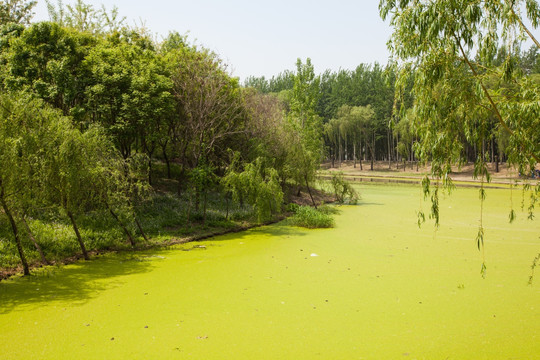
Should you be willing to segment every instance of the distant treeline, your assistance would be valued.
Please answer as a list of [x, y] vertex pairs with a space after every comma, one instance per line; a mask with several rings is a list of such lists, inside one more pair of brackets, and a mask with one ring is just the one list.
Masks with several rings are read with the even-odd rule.
[[[346, 160], [354, 160], [358, 161], [371, 160], [396, 162], [416, 160], [414, 146], [418, 137], [412, 125], [413, 121], [411, 112], [406, 116], [397, 116], [401, 108], [409, 109], [413, 108], [414, 100], [410, 92], [414, 79], [414, 73], [409, 74], [411, 81], [403, 88], [403, 104], [395, 100], [396, 75], [394, 66], [383, 66], [375, 62], [374, 64], [361, 64], [354, 70], [326, 71], [317, 76], [319, 91], [315, 108], [325, 127], [326, 157], [334, 164]], [[244, 81], [244, 86], [257, 89], [260, 93], [273, 94], [280, 99], [286, 99], [294, 84], [294, 72], [286, 70], [281, 73], [268, 79], [264, 77], [250, 77]], [[491, 140], [485, 143], [483, 151], [489, 161], [506, 161], [505, 147], [507, 143], [507, 134], [498, 131], [494, 118], [489, 130]], [[529, 50], [513, 54], [516, 63], [523, 73], [534, 79], [539, 79], [540, 69], [540, 51], [533, 45]], [[466, 161], [475, 162], [477, 151], [464, 135], [460, 140], [464, 143], [462, 156]], [[493, 66], [500, 66], [508, 56], [504, 48], [501, 48], [493, 61]]]

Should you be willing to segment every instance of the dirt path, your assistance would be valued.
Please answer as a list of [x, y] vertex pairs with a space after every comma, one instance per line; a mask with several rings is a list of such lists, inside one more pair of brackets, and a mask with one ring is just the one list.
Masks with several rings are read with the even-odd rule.
[[[424, 175], [429, 171], [429, 167], [417, 167], [416, 163], [407, 163], [405, 170], [403, 163], [399, 163], [377, 162], [374, 165], [374, 170], [370, 171], [370, 162], [363, 163], [363, 170], [358, 163], [355, 168], [353, 161], [348, 161], [342, 163], [340, 168], [336, 163], [336, 167], [332, 168], [330, 163], [323, 164], [322, 169], [323, 169], [322, 176], [335, 171], [342, 171], [347, 178], [354, 181], [371, 181], [419, 183]], [[496, 172], [495, 165], [490, 163], [489, 168], [492, 178], [491, 183], [504, 185], [514, 183], [515, 181], [522, 182], [526, 178], [520, 177], [516, 169], [510, 167], [506, 164], [499, 164], [499, 172]], [[469, 184], [473, 185], [481, 183], [481, 179], [474, 179], [474, 164], [468, 164], [459, 168], [454, 166], [451, 177], [455, 182]]]

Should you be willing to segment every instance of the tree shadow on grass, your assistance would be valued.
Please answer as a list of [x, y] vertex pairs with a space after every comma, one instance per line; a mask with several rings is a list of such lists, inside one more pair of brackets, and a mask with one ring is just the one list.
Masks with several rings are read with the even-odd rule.
[[18, 309], [26, 309], [56, 302], [68, 302], [74, 305], [80, 305], [99, 295], [102, 291], [119, 286], [123, 283], [121, 277], [150, 271], [153, 267], [154, 256], [142, 253], [136, 254], [111, 254], [88, 261], [81, 261], [65, 267], [47, 267], [36, 271], [33, 275], [26, 277], [20, 277], [0, 282], [0, 314], [6, 314]]

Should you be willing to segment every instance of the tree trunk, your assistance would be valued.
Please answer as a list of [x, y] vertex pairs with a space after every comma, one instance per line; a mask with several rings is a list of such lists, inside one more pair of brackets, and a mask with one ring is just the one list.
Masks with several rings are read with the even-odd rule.
[[494, 140], [492, 137], [491, 142], [491, 147], [490, 145], [491, 154], [491, 160], [490, 158], [492, 165], [495, 161], [495, 157], [494, 144]]
[[180, 197], [182, 193], [183, 187], [183, 182], [185, 174], [185, 169], [184, 164], [182, 164], [179, 176], [178, 177], [178, 184], [177, 195]]
[[339, 168], [341, 168], [342, 162], [342, 142], [340, 138], [339, 140], [339, 149], [338, 160]]
[[360, 153], [359, 160], [360, 170], [363, 170], [362, 158], [363, 154], [362, 141], [360, 137], [359, 144], [359, 149]]
[[197, 189], [195, 189], [195, 211], [197, 212], [199, 211], [200, 199], [200, 191]]
[[229, 194], [228, 191], [225, 195], [226, 205], [226, 220], [230, 219], [229, 218]]
[[345, 136], [344, 143], [345, 143], [344, 152], [344, 159], [345, 161], [349, 160], [348, 155], [348, 138], [349, 137]]
[[171, 176], [171, 168], [170, 161], [167, 154], [166, 149], [166, 144], [164, 145], [162, 145], [162, 150], [164, 159], [166, 163], [167, 171], [167, 178], [169, 179], [173, 178]]
[[372, 139], [371, 156], [371, 171], [375, 170], [374, 169], [374, 165], [375, 149], [375, 132], [374, 130]]
[[392, 159], [391, 144], [391, 133], [390, 128], [388, 128], [387, 132], [387, 136], [388, 154], [388, 160], [389, 170], [390, 170], [392, 165], [391, 163]]
[[357, 142], [353, 141], [353, 153], [354, 163], [354, 167], [355, 169], [357, 164], [356, 149], [356, 143]]
[[203, 226], [206, 222], [207, 210], [207, 192], [205, 191], [203, 198]]
[[108, 208], [110, 213], [119, 224], [122, 228], [127, 236], [131, 246], [134, 247], [135, 247], [135, 242], [133, 237], [131, 233], [113, 210], [108, 204], [107, 207]]
[[317, 206], [312, 195], [311, 189], [310, 189], [308, 180], [307, 176], [305, 176], [306, 186], [311, 199], [314, 207], [315, 207], [316, 210], [317, 208]]
[[149, 185], [152, 185], [152, 158], [149, 154], [148, 165], [148, 179]]
[[42, 261], [45, 265], [49, 265], [49, 263], [46, 258], [40, 246], [37, 242], [26, 220], [26, 216], [22, 216], [22, 221], [26, 228], [28, 235], [34, 246], [40, 255]]
[[67, 214], [70, 219], [72, 223], [73, 228], [80, 246], [84, 256], [85, 260], [89, 260], [89, 256], [87, 252], [86, 248], [84, 244], [77, 225], [74, 218], [73, 214], [69, 211], [68, 210]]
[[134, 216], [134, 219], [137, 226], [139, 230], [139, 231], [147, 243], [149, 240], [136, 216]]
[[192, 194], [190, 191], [189, 194], [188, 208], [187, 217], [187, 224], [190, 225], [191, 225], [190, 220], [191, 213], [192, 199]]
[[[19, 255], [23, 268], [23, 272], [25, 276], [30, 275], [29, 266], [24, 253], [20, 239], [18, 229], [15, 221], [8, 207], [4, 197], [4, 191], [2, 187], [0, 193], [0, 201], [5, 214], [8, 217], [12, 230]], [[0, 186], [1, 187], [1, 181]]]

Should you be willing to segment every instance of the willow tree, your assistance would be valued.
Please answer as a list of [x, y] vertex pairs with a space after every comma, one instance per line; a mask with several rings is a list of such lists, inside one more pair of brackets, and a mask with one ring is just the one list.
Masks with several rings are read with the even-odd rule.
[[2, 0], [0, 3], [0, 24], [14, 23], [23, 24], [28, 24], [33, 16], [34, 15], [33, 10], [37, 3], [37, 1], [11, 0]]
[[25, 199], [25, 190], [31, 180], [28, 176], [31, 169], [30, 157], [32, 152], [28, 150], [35, 142], [31, 132], [25, 131], [32, 128], [35, 134], [40, 122], [32, 121], [41, 115], [38, 107], [31, 101], [27, 102], [23, 99], [18, 100], [6, 94], [0, 94], [0, 204], [3, 214], [8, 218], [14, 240], [23, 268], [24, 275], [29, 275], [29, 266], [23, 249], [19, 227], [16, 218], [16, 213]]
[[291, 177], [299, 186], [305, 185], [311, 198], [313, 205], [316, 207], [312, 194], [310, 185], [314, 180], [317, 171], [323, 155], [323, 145], [322, 141], [323, 127], [321, 119], [317, 114], [315, 110], [319, 94], [319, 78], [315, 77], [314, 68], [309, 57], [304, 65], [300, 59], [297, 60], [297, 71], [294, 78], [294, 86], [291, 94], [290, 103], [290, 110], [288, 114], [288, 122], [290, 130], [293, 135], [290, 148], [290, 161], [289, 159]]
[[234, 200], [240, 203], [247, 202], [254, 207], [257, 214], [258, 221], [262, 222], [271, 218], [273, 214], [280, 212], [284, 196], [279, 183], [279, 176], [277, 171], [267, 163], [264, 158], [260, 157], [253, 162], [244, 164], [244, 170], [240, 172], [235, 169], [233, 164], [222, 179], [222, 183], [227, 191], [231, 192]]
[[[482, 153], [482, 145], [489, 137], [489, 121], [492, 116], [497, 120], [496, 128], [508, 134], [508, 146], [506, 150], [509, 162], [518, 167], [521, 173], [529, 173], [540, 160], [540, 84], [522, 73], [516, 65], [515, 49], [528, 39], [540, 48], [540, 44], [526, 24], [525, 18], [536, 29], [540, 22], [540, 9], [537, 0], [460, 0], [452, 1], [380, 0], [379, 7], [382, 19], [389, 19], [394, 31], [388, 45], [401, 69], [398, 73], [397, 88], [398, 95], [405, 89], [405, 82], [412, 70], [415, 74], [413, 87], [415, 123], [420, 139], [416, 150], [421, 160], [432, 162], [431, 175], [437, 179], [441, 179], [444, 187], [449, 189], [453, 186], [450, 176], [451, 166], [464, 161], [462, 143], [459, 139], [463, 135], [470, 144], [476, 144], [477, 154], [474, 175], [484, 181], [490, 180], [486, 154]], [[432, 216], [438, 225], [439, 217], [438, 198], [439, 188], [432, 189], [426, 176], [424, 191], [432, 196]], [[506, 46], [508, 55], [500, 66], [494, 66], [497, 50]], [[540, 190], [540, 184], [536, 183], [529, 210], [531, 215]], [[478, 249], [483, 248], [483, 228], [480, 224], [477, 239]], [[483, 186], [479, 196], [484, 200], [485, 192]]]
[[[60, 115], [59, 111], [54, 110], [47, 106], [43, 102], [28, 94], [23, 93], [9, 94], [1, 93], [0, 98], [0, 202], [3, 212], [8, 218], [13, 236], [21, 261], [25, 275], [29, 274], [29, 267], [23, 250], [19, 228], [19, 220], [25, 223], [24, 218], [28, 211], [34, 211], [46, 205], [49, 193], [46, 186], [49, 180], [48, 175], [52, 172], [59, 175], [65, 171], [65, 167], [51, 167], [52, 163], [49, 160], [58, 154], [60, 145], [70, 141], [72, 134], [72, 125], [69, 119]], [[34, 245], [45, 263], [46, 261], [38, 244], [34, 240]]]

